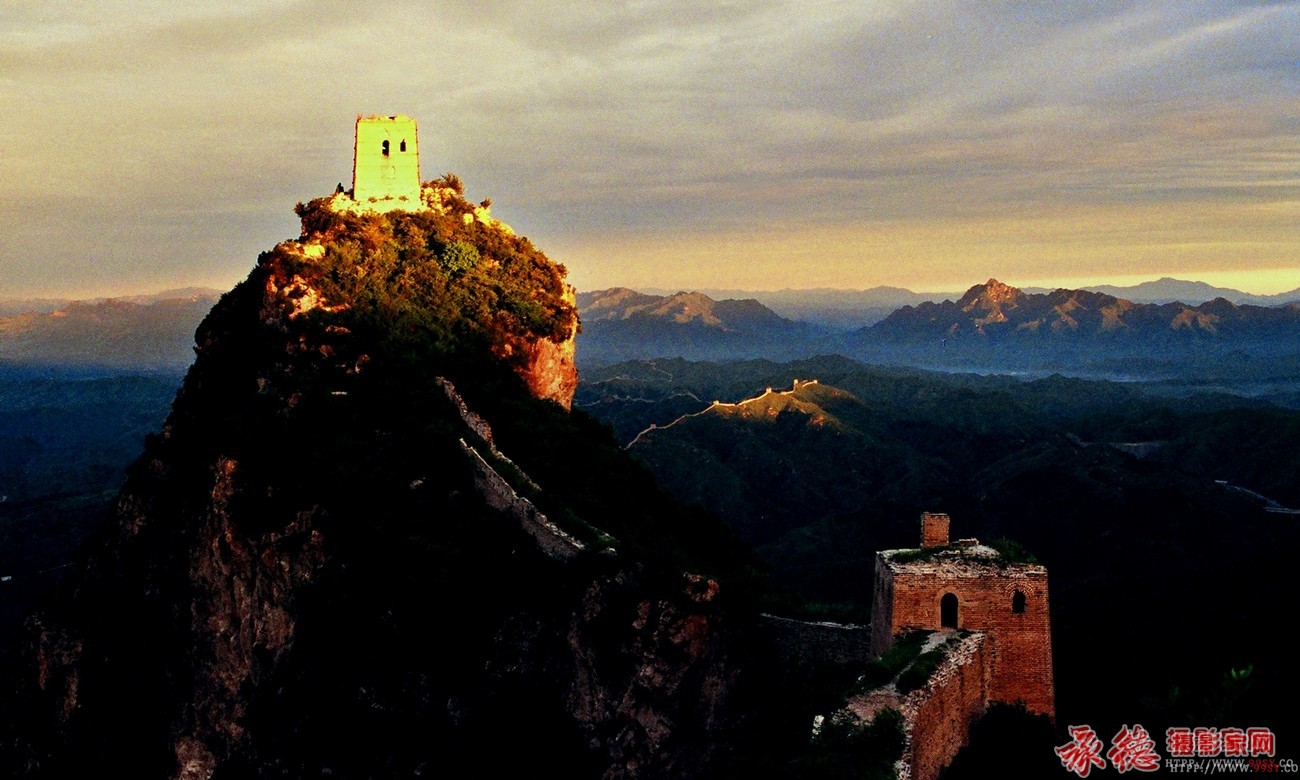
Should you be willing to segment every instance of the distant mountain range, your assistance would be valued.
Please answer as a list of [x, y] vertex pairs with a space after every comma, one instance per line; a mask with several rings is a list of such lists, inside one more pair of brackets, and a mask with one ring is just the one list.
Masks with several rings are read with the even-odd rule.
[[910, 344], [973, 341], [984, 344], [1004, 341], [1041, 344], [1086, 341], [1113, 343], [1117, 340], [1140, 341], [1150, 346], [1199, 343], [1207, 340], [1245, 343], [1300, 338], [1300, 302], [1272, 307], [1235, 304], [1221, 297], [1195, 306], [1181, 303], [1137, 303], [1108, 294], [1083, 290], [1058, 290], [1047, 293], [1028, 293], [990, 278], [985, 284], [972, 286], [958, 301], [929, 302], [900, 308], [880, 322], [856, 333], [865, 344]]
[[577, 297], [584, 330], [579, 339], [578, 359], [588, 366], [635, 358], [678, 357], [715, 360], [758, 358], [782, 360], [836, 352], [868, 360], [933, 366], [982, 364], [995, 369], [1071, 365], [1155, 359], [1202, 360], [1241, 350], [1260, 355], [1300, 354], [1300, 303], [1267, 306], [1234, 303], [1222, 297], [1195, 305], [1180, 303], [1140, 303], [1105, 293], [1084, 290], [1024, 291], [992, 279], [948, 300], [902, 305], [877, 322], [849, 332], [785, 318], [755, 299], [718, 301], [700, 292], [651, 295], [624, 288], [583, 293]]
[[916, 292], [898, 287], [878, 286], [860, 290], [822, 288], [812, 289], [786, 289], [775, 291], [718, 290], [708, 289], [700, 292], [716, 299], [751, 299], [756, 300], [786, 318], [841, 330], [849, 330], [868, 325], [880, 320], [902, 306], [959, 297], [960, 293]]
[[754, 357], [788, 359], [829, 344], [831, 334], [823, 328], [785, 319], [756, 300], [717, 300], [698, 292], [678, 292], [668, 296], [643, 294], [624, 287], [578, 294], [577, 299], [583, 329], [578, 338], [578, 359], [588, 365], [636, 358], [680, 356], [697, 359], [732, 359]]
[[748, 330], [767, 327], [783, 327], [790, 323], [754, 299], [738, 300], [715, 300], [699, 292], [679, 292], [669, 296], [647, 295], [625, 288], [614, 288], [610, 290], [578, 294], [579, 308], [586, 312], [583, 322], [620, 321], [647, 319], [668, 319], [677, 324], [696, 324], [726, 330]]
[[[704, 289], [699, 292], [716, 299], [754, 299], [787, 318], [843, 330], [854, 329], [874, 324], [902, 306], [959, 299], [962, 295], [961, 291], [939, 292], [916, 292], [900, 287], [879, 286], [860, 290], [820, 288], [810, 289], [786, 289], [774, 291], [751, 291], [736, 289]], [[1167, 277], [1130, 286], [1101, 285], [1080, 288], [1110, 295], [1136, 303], [1169, 303], [1178, 302], [1194, 305], [1222, 298], [1239, 305], [1274, 306], [1300, 300], [1300, 287], [1288, 292], [1272, 295], [1256, 295], [1229, 288], [1216, 287], [1199, 281], [1188, 281]], [[1034, 294], [1054, 292], [1050, 288], [1024, 287], [1023, 292]]]
[[[1237, 350], [1259, 355], [1300, 354], [1300, 303], [1277, 303], [1290, 296], [1252, 296], [1199, 283], [1167, 279], [1118, 290], [1134, 293], [1131, 298], [1098, 291], [1018, 289], [993, 280], [934, 302], [931, 295], [885, 286], [862, 291], [814, 290], [755, 293], [775, 302], [772, 307], [757, 298], [719, 299], [699, 291], [658, 295], [620, 288], [579, 293], [577, 300], [584, 328], [578, 338], [578, 359], [585, 368], [636, 358], [682, 357], [693, 360], [790, 359], [835, 353], [879, 362], [908, 363], [933, 367], [978, 364], [992, 369], [1074, 365], [1121, 360], [1208, 359]], [[0, 300], [0, 368], [36, 364], [88, 370], [113, 369], [181, 370], [191, 362], [193, 329], [221, 293], [197, 286], [146, 295], [72, 302], [50, 299]], [[1272, 304], [1237, 303], [1226, 295], [1199, 303], [1144, 302], [1140, 299], [1195, 298], [1221, 292]]]
[[1273, 306], [1300, 301], [1300, 288], [1273, 295], [1257, 295], [1230, 288], [1216, 287], [1203, 282], [1182, 280], [1165, 277], [1160, 279], [1125, 287], [1110, 285], [1090, 286], [1081, 289], [1107, 294], [1137, 303], [1154, 303], [1159, 304], [1180, 302], [1194, 305], [1208, 302], [1221, 298], [1239, 305]]
[[66, 302], [52, 308], [44, 306], [21, 313], [0, 316], [0, 368], [56, 367], [60, 370], [148, 370], [181, 371], [193, 361], [194, 330], [219, 296], [219, 292], [202, 288], [187, 288], [158, 294], [125, 298]]
[[204, 299], [214, 301], [225, 291], [209, 287], [192, 286], [165, 290], [157, 293], [120, 296], [109, 296], [87, 299], [54, 298], [44, 297], [20, 298], [0, 298], [0, 318], [18, 314], [49, 313], [77, 304], [82, 305], [92, 305], [111, 301], [146, 305], [168, 300], [187, 299]]

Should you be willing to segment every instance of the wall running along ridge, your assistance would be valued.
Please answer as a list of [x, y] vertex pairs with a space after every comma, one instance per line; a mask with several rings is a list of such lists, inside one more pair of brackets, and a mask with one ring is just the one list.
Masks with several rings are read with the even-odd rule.
[[991, 643], [987, 634], [974, 634], [949, 647], [946, 658], [923, 688], [908, 697], [901, 708], [908, 737], [903, 756], [896, 768], [899, 780], [934, 780], [968, 742], [970, 727], [985, 711], [989, 695]]

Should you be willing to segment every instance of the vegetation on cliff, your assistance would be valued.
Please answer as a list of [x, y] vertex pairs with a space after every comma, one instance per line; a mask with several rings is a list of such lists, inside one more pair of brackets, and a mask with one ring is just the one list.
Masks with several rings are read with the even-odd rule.
[[[111, 523], [47, 608], [28, 620], [23, 650], [8, 659], [6, 695], [0, 699], [0, 770], [14, 777], [81, 777], [111, 765], [138, 777], [407, 777], [444, 771], [497, 777], [551, 763], [578, 777], [692, 777], [770, 749], [765, 735], [784, 733], [784, 750], [802, 744], [807, 728], [769, 732], [759, 690], [761, 653], [750, 647], [746, 604], [751, 559], [716, 519], [678, 504], [624, 454], [603, 426], [531, 391], [529, 351], [540, 341], [563, 347], [577, 325], [560, 267], [461, 199], [452, 182], [443, 182], [444, 211], [359, 215], [334, 213], [320, 200], [302, 207], [304, 235], [263, 254], [250, 277], [220, 299], [197, 332], [198, 354], [160, 434], [151, 436], [117, 500]], [[465, 447], [487, 448], [489, 440], [514, 462], [513, 487], [561, 526], [598, 528], [618, 541], [613, 556], [594, 548], [566, 563], [548, 558], [514, 517], [489, 505]], [[436, 379], [446, 377], [490, 428], [472, 426]], [[573, 372], [562, 358], [547, 370]]]
[[[511, 344], [523, 339], [568, 340], [577, 327], [577, 310], [564, 282], [565, 268], [552, 262], [526, 238], [514, 234], [494, 220], [475, 218], [476, 207], [464, 199], [461, 181], [450, 175], [427, 186], [438, 195], [440, 208], [377, 214], [340, 212], [331, 208], [331, 198], [319, 198], [298, 206], [305, 242], [323, 247], [323, 256], [306, 256], [283, 244], [270, 254], [286, 275], [299, 278], [325, 301], [339, 302], [347, 307], [346, 322], [361, 337], [392, 352], [417, 352], [419, 359], [469, 354], [514, 357]], [[313, 316], [337, 324], [337, 317], [319, 311]]]

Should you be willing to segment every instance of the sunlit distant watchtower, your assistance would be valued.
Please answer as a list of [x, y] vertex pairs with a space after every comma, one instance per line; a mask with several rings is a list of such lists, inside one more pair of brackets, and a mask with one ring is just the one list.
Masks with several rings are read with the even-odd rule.
[[357, 117], [354, 158], [353, 199], [359, 203], [379, 211], [398, 210], [415, 210], [421, 207], [421, 192], [416, 119], [403, 115]]

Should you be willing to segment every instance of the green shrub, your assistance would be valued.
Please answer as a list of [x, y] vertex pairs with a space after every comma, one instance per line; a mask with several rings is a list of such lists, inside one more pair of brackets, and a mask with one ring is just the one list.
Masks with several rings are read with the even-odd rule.
[[1018, 542], [1005, 538], [999, 538], [988, 542], [988, 546], [997, 551], [1005, 562], [1034, 564], [1038, 563], [1038, 559]]
[[860, 690], [865, 691], [885, 685], [916, 659], [928, 636], [927, 632], [913, 631], [898, 637], [890, 649], [879, 658], [868, 665], [861, 678]]
[[946, 657], [947, 653], [946, 645], [941, 645], [922, 654], [905, 670], [899, 676], [896, 687], [900, 694], [905, 694], [921, 687], [928, 681]]
[[869, 726], [865, 729], [858, 741], [864, 750], [874, 756], [883, 757], [890, 763], [901, 757], [905, 740], [902, 714], [898, 709], [890, 707], [879, 712]]
[[823, 778], [827, 780], [883, 780], [896, 777], [892, 766], [902, 755], [905, 739], [902, 714], [896, 709], [888, 707], [877, 714], [871, 724], [862, 727], [855, 723], [828, 719], [823, 725], [820, 736], [810, 748], [807, 754], [794, 762], [789, 776]]
[[478, 265], [481, 259], [479, 251], [474, 245], [464, 241], [456, 241], [446, 246], [440, 254], [439, 259], [444, 269], [454, 276], [458, 276]]
[[464, 186], [462, 181], [458, 175], [448, 172], [439, 179], [434, 180], [431, 184], [435, 186], [442, 186], [450, 189], [458, 195], [464, 196]]

